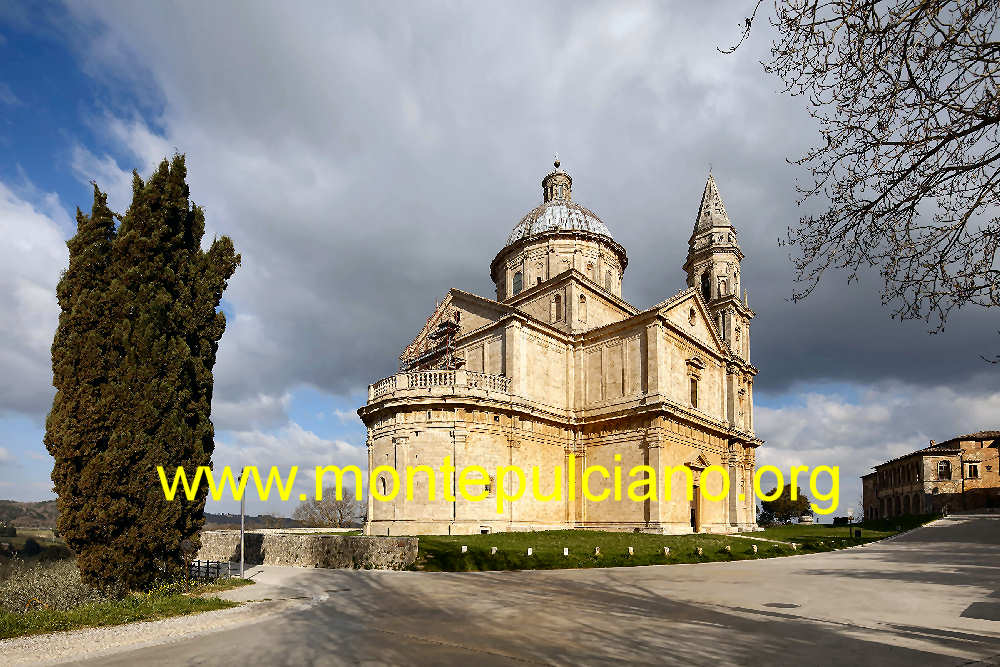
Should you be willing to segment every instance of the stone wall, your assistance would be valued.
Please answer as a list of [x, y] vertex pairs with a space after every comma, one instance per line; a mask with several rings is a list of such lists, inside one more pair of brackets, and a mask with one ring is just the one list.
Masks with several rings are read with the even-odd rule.
[[[333, 568], [376, 569], [404, 569], [415, 563], [419, 541], [414, 537], [391, 537], [273, 533], [246, 532], [246, 565], [274, 565]], [[240, 531], [223, 530], [219, 531], [204, 531], [201, 535], [202, 547], [195, 558], [203, 560], [240, 561]]]

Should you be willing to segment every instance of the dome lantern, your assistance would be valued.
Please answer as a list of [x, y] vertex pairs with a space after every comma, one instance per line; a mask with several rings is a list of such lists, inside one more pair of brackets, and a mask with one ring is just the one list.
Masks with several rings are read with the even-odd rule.
[[542, 181], [543, 193], [543, 202], [549, 202], [555, 200], [571, 201], [572, 177], [560, 168], [560, 162], [557, 155], [554, 161], [554, 170], [545, 176]]

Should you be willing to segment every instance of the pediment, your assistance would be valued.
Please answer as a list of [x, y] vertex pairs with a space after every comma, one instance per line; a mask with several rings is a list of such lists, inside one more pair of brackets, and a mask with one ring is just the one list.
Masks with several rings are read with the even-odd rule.
[[685, 465], [693, 470], [702, 471], [711, 465], [711, 463], [704, 455], [699, 453], [697, 457], [685, 463]]
[[425, 324], [410, 344], [406, 346], [400, 356], [400, 367], [405, 368], [415, 364], [424, 365], [424, 360], [446, 345], [447, 341], [497, 321], [512, 309], [491, 300], [453, 288], [435, 307]]
[[[721, 339], [711, 316], [700, 295], [695, 288], [689, 288], [664, 303], [659, 309], [659, 313], [669, 321], [686, 337], [693, 338], [724, 357], [728, 353], [728, 349]], [[698, 357], [693, 357], [688, 363], [696, 363], [695, 359], [705, 365], [705, 359]]]

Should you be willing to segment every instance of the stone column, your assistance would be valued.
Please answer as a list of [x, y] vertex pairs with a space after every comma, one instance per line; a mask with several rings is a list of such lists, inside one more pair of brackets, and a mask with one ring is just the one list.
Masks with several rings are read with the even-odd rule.
[[373, 442], [370, 429], [366, 440], [367, 458], [367, 480], [363, 480], [367, 483], [367, 519], [365, 523], [364, 530], [364, 535], [371, 535], [371, 523], [373, 519], [374, 500], [371, 487], [372, 482], [371, 477], [371, 472], [373, 468]]
[[739, 521], [739, 506], [740, 502], [738, 498], [740, 491], [740, 486], [742, 478], [742, 472], [741, 458], [738, 454], [738, 443], [730, 441], [725, 455], [726, 469], [729, 476], [730, 483], [729, 487], [728, 520], [729, 525], [734, 527], [738, 525]]
[[646, 394], [652, 395], [665, 393], [665, 382], [661, 387], [660, 368], [666, 357], [666, 352], [664, 344], [661, 325], [658, 320], [646, 326], [646, 357], [644, 361], [646, 368], [646, 386], [643, 388]]
[[504, 374], [511, 379], [511, 393], [523, 396], [524, 392], [523, 343], [522, 338], [523, 334], [520, 320], [514, 320], [504, 329]]
[[[452, 502], [452, 521], [459, 519], [457, 505], [461, 497], [458, 491], [458, 481], [459, 471], [466, 463], [463, 456], [462, 461], [459, 461], [458, 452], [460, 448], [464, 450], [468, 436], [467, 432], [456, 430], [452, 430], [450, 434], [452, 438], [452, 458], [454, 470], [452, 474], [451, 486], [456, 500]], [[447, 485], [447, 480], [442, 479], [442, 484]], [[464, 516], [468, 513], [463, 512], [463, 518], [472, 518]]]
[[655, 498], [648, 501], [649, 509], [648, 522], [652, 525], [663, 525], [663, 491], [666, 482], [663, 478], [663, 467], [662, 444], [658, 435], [654, 433], [647, 433], [645, 437], [645, 445], [647, 452], [647, 463], [656, 473], [656, 481]]

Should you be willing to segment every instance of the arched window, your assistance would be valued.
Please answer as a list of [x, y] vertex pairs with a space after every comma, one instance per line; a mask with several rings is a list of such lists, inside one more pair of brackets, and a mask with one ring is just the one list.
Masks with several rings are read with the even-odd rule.
[[581, 294], [579, 298], [578, 320], [582, 322], [587, 322], [587, 300], [585, 295]]
[[557, 294], [554, 298], [555, 304], [555, 321], [560, 321], [564, 318], [562, 313], [563, 309], [562, 296]]
[[711, 300], [711, 290], [710, 277], [707, 272], [702, 274], [701, 279], [701, 290], [703, 298], [707, 302]]
[[612, 273], [609, 269], [606, 274], [605, 281], [605, 286], [607, 291], [611, 292], [613, 288], [612, 289], [613, 281]]
[[387, 495], [387, 486], [386, 479], [384, 476], [379, 478], [380, 491], [380, 495], [384, 497]]
[[938, 462], [938, 478], [944, 480], [951, 480], [951, 465], [949, 461], [943, 460]]
[[523, 278], [522, 273], [519, 271], [514, 274], [513, 279], [513, 294], [516, 295], [522, 291], [523, 287]]

